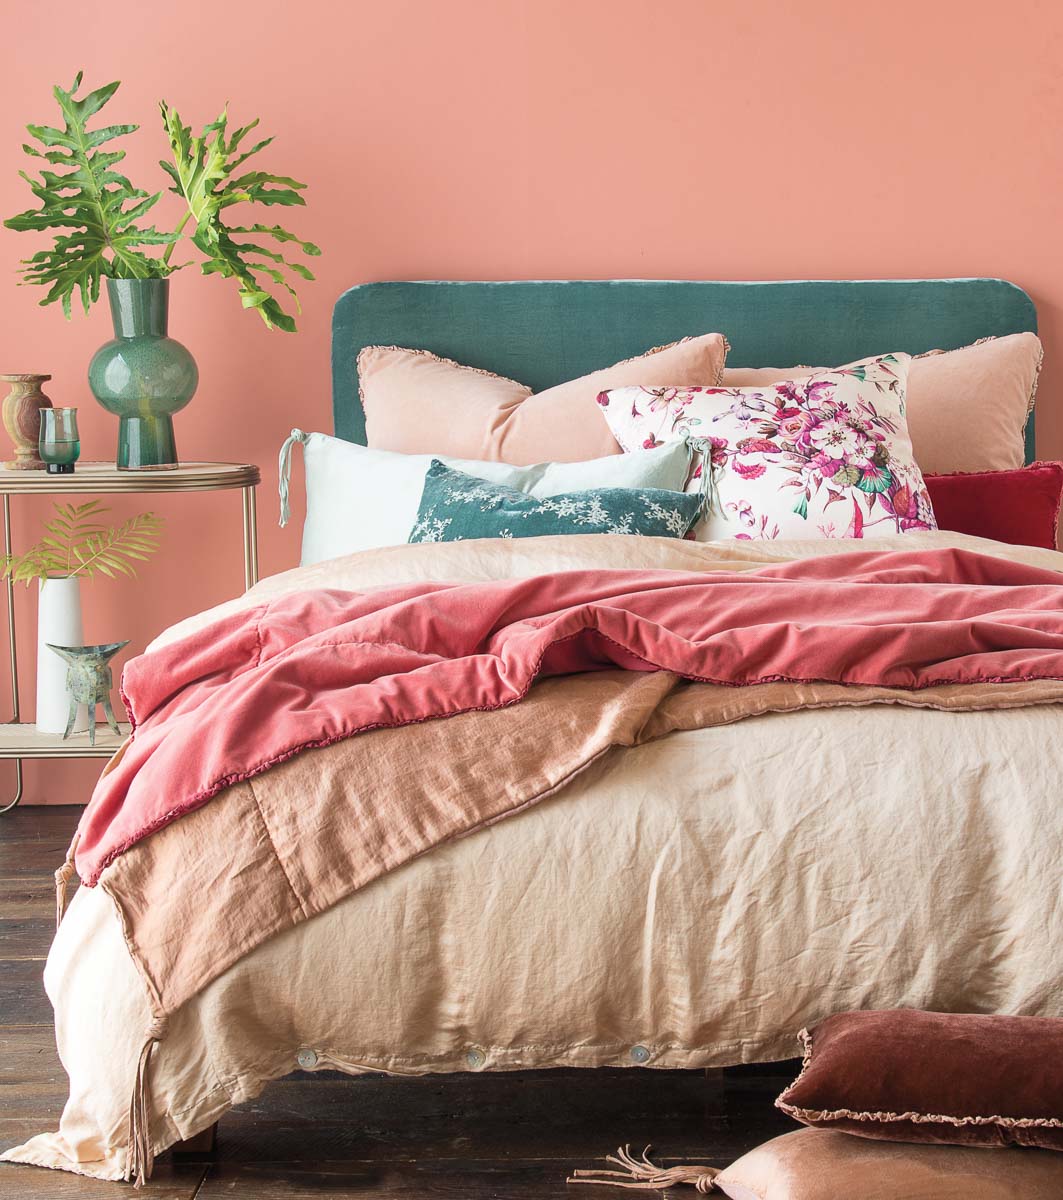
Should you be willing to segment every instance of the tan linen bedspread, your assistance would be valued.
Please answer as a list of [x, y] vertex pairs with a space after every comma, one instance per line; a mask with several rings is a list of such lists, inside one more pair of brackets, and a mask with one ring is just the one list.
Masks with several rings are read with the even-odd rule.
[[[758, 711], [914, 698], [782, 685], [740, 690], [678, 684], [671, 676], [610, 673], [544, 682], [518, 707], [405, 730], [383, 731], [310, 753], [224, 795], [124, 856], [105, 876], [156, 1002], [174, 1015], [153, 1066], [151, 1126], [157, 1148], [195, 1130], [293, 1064], [293, 1049], [310, 1043], [316, 1061], [353, 1069], [421, 1070], [646, 1061], [650, 1066], [693, 1065], [787, 1055], [793, 1030], [864, 995], [866, 1003], [924, 1003], [1044, 1012], [1059, 978], [1052, 956], [1013, 942], [1031, 903], [1008, 896], [1008, 929], [989, 978], [963, 975], [963, 957], [985, 949], [985, 908], [1005, 866], [1043, 904], [1048, 895], [1041, 851], [1060, 842], [1047, 807], [1060, 709], [923, 714], [883, 708], [768, 716], [731, 728], [706, 728]], [[80, 1061], [61, 1133], [36, 1139], [13, 1157], [115, 1178], [125, 1170], [124, 1126], [104, 1099], [124, 1077], [122, 1119], [141, 1037], [127, 1020], [114, 1036], [139, 1043], [125, 1054], [111, 1044], [106, 1065], [79, 1041], [69, 993], [82, 995], [98, 960], [132, 992], [129, 953], [99, 895], [82, 891], [57, 939], [49, 979], [65, 1052]], [[733, 567], [834, 549], [832, 543], [704, 547], [612, 537], [437, 547], [375, 552], [267, 581], [256, 594], [303, 585], [366, 586], [413, 577], [461, 578], [549, 569], [545, 564]], [[543, 743], [571, 750], [570, 762], [594, 764], [551, 801], [388, 874], [390, 868], [447, 839], [475, 796], [481, 825], [565, 784], [568, 776], [535, 776]], [[1007, 765], [1029, 787], [1030, 824], [1018, 820], [1002, 843], [974, 827], [1007, 821], [990, 766], [996, 741], [1031, 761]], [[920, 693], [916, 702], [955, 708], [1043, 703], [1052, 696], [1017, 686]], [[381, 777], [392, 781], [409, 820], [383, 820], [370, 802], [351, 824], [332, 800]], [[418, 872], [433, 884], [376, 925], [361, 925], [371, 896]], [[241, 959], [251, 924], [281, 929], [321, 912]], [[267, 960], [290, 984], [246, 991]], [[336, 906], [350, 886], [352, 865], [376, 883]], [[972, 901], [973, 941], [960, 935], [959, 897]], [[609, 742], [648, 743], [669, 729], [698, 730], [621, 752]], [[174, 862], [190, 867], [193, 887], [172, 887]], [[61, 947], [80, 933], [90, 953], [64, 958]], [[522, 755], [522, 792], [509, 790], [513, 754]], [[959, 892], [949, 893], [946, 849], [955, 853]], [[203, 987], [204, 948], [222, 976]], [[929, 534], [925, 544], [987, 545]], [[345, 1004], [326, 986], [324, 979], [346, 981]], [[125, 1003], [147, 1021], [144, 992]], [[455, 926], [451, 898], [472, 901]], [[1063, 558], [1036, 551], [1032, 561], [1057, 567]], [[331, 949], [315, 939], [339, 921]], [[437, 865], [456, 857], [469, 878]], [[461, 814], [447, 813], [446, 796], [461, 800]], [[540, 839], [510, 832], [528, 826]], [[881, 978], [866, 972], [882, 958]]]

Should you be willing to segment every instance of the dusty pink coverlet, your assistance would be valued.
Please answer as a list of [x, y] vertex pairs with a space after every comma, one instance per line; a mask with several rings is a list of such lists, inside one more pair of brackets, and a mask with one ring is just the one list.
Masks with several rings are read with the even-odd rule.
[[619, 666], [631, 670], [667, 669], [687, 678], [738, 686], [785, 680], [922, 689], [936, 684], [1063, 679], [1063, 584], [1058, 573], [960, 550], [846, 554], [739, 573], [582, 571], [473, 584], [423, 584], [367, 593], [316, 591], [287, 596], [238, 614], [130, 662], [122, 686], [136, 734], [101, 780], [80, 825], [76, 863], [80, 877], [92, 886], [108, 863], [140, 839], [206, 802], [230, 783], [258, 774], [309, 746], [321, 746], [380, 726], [397, 726], [477, 709], [495, 709], [519, 700], [538, 676]]

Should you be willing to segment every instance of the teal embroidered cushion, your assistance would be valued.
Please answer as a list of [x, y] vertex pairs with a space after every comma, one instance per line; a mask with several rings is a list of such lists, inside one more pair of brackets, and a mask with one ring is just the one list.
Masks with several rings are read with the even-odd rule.
[[599, 488], [539, 498], [503, 485], [491, 483], [446, 466], [435, 458], [427, 471], [417, 518], [408, 541], [412, 543], [596, 533], [683, 537], [699, 518], [702, 496], [652, 488]]

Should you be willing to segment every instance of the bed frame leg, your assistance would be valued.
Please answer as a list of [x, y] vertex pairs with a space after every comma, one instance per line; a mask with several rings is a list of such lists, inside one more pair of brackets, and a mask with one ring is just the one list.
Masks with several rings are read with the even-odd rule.
[[171, 1151], [176, 1155], [206, 1155], [215, 1153], [217, 1142], [218, 1123], [216, 1122], [191, 1138], [174, 1144]]

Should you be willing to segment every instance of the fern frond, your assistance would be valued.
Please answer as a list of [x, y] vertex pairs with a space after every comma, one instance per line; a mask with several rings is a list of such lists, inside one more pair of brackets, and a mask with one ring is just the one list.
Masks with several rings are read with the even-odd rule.
[[26, 584], [55, 575], [65, 575], [90, 579], [99, 574], [112, 579], [118, 574], [136, 577], [136, 562], [144, 562], [157, 551], [164, 521], [151, 512], [141, 513], [116, 526], [98, 524], [97, 519], [109, 510], [97, 500], [83, 505], [55, 504], [55, 515], [45, 526], [48, 534], [23, 554], [0, 558], [0, 575]]

